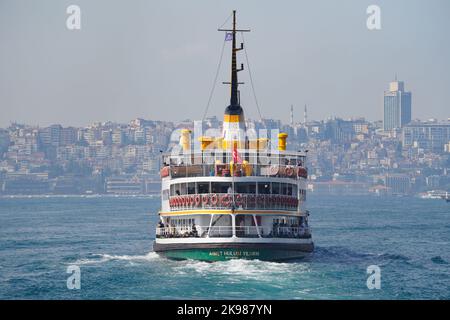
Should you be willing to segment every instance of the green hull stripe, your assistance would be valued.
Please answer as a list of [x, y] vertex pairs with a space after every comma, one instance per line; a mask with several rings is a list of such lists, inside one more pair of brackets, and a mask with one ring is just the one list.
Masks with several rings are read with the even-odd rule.
[[197, 249], [175, 250], [170, 250], [161, 252], [157, 252], [161, 255], [171, 259], [182, 260], [188, 259], [206, 261], [222, 261], [234, 259], [256, 259], [268, 261], [274, 261], [301, 258], [309, 254], [308, 252], [292, 250], [261, 249], [241, 249], [228, 248], [224, 249]]

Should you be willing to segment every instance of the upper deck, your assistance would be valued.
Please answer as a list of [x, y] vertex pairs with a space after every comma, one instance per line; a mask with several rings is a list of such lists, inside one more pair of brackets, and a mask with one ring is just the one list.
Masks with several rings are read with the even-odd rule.
[[227, 150], [210, 150], [196, 153], [176, 154], [167, 153], [162, 155], [162, 160], [161, 177], [164, 179], [171, 179], [195, 177], [275, 177], [292, 179], [307, 178], [307, 169], [305, 165], [306, 157], [306, 153], [300, 152], [282, 151], [276, 150], [272, 153], [255, 150], [243, 149], [238, 150], [240, 161], [234, 163], [233, 151]]

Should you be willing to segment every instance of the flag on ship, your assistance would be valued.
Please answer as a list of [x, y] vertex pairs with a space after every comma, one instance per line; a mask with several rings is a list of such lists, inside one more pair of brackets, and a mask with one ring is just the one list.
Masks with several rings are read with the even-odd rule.
[[228, 31], [225, 35], [225, 41], [232, 41], [233, 39], [233, 33], [229, 32]]
[[236, 164], [241, 162], [241, 161], [237, 148], [237, 144], [234, 144], [233, 150], [232, 152], [233, 162]]

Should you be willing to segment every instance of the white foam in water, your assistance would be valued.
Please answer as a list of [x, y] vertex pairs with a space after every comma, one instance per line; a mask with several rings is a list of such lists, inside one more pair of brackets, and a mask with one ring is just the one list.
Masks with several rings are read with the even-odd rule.
[[98, 264], [110, 261], [118, 260], [134, 262], [142, 262], [151, 261], [159, 258], [159, 255], [154, 252], [150, 252], [145, 255], [119, 255], [101, 254], [97, 254], [93, 255], [93, 258], [84, 259], [80, 259], [73, 263], [74, 264], [79, 265]]
[[183, 265], [173, 268], [180, 273], [184, 274], [189, 271], [193, 271], [202, 274], [207, 274], [228, 275], [236, 277], [259, 280], [272, 279], [274, 275], [281, 275], [291, 273], [294, 269], [297, 274], [303, 272], [307, 272], [309, 271], [306, 265], [295, 263], [280, 263], [255, 260], [234, 259], [227, 261], [216, 262], [210, 263], [190, 260], [183, 263]]

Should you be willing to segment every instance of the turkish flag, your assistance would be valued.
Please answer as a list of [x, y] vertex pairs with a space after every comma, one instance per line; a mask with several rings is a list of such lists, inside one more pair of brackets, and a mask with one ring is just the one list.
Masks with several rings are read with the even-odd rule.
[[234, 147], [232, 153], [233, 158], [233, 162], [236, 164], [241, 162], [237, 148], [237, 144], [234, 144]]

